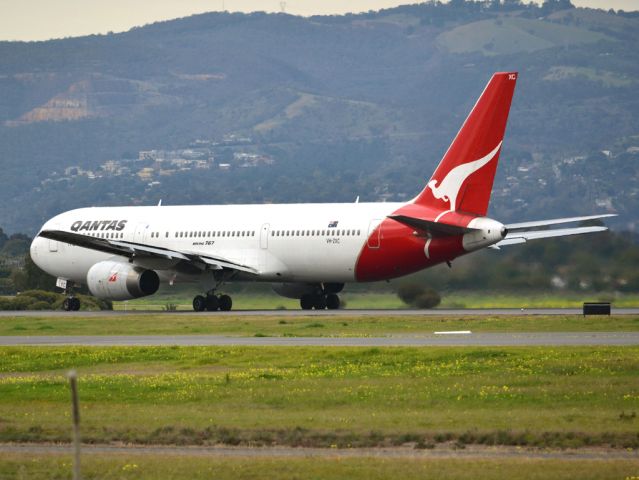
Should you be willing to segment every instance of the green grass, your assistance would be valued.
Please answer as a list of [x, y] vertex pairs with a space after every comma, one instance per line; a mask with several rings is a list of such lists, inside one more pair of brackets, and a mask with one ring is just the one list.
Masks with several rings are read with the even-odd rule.
[[[635, 460], [590, 460], [514, 459], [497, 460], [457, 459], [353, 458], [210, 458], [193, 455], [186, 456], [168, 455], [91, 455], [84, 455], [82, 463], [84, 478], [111, 480], [116, 479], [165, 480], [190, 479], [264, 479], [275, 478], [279, 480], [308, 479], [362, 479], [371, 480], [395, 478], [412, 479], [436, 479], [440, 480], [470, 478], [479, 480], [500, 478], [519, 479], [609, 479], [614, 480], [635, 478], [639, 468], [639, 462]], [[70, 478], [71, 457], [63, 455], [49, 455], [33, 456], [21, 454], [0, 454], [0, 478], [8, 478], [37, 480]]]
[[275, 312], [268, 316], [234, 316], [221, 313], [179, 314], [166, 312], [157, 313], [95, 316], [88, 317], [84, 316], [52, 317], [43, 312], [42, 317], [0, 317], [0, 335], [132, 335], [155, 334], [160, 335], [213, 334], [235, 336], [384, 336], [392, 334], [431, 334], [435, 331], [446, 330], [470, 330], [474, 332], [532, 332], [567, 331], [639, 331], [639, 315], [604, 316], [558, 315], [512, 316], [394, 316], [390, 315], [352, 316], [300, 316], [290, 317], [279, 315]]
[[503, 54], [510, 54], [525, 51], [529, 52], [554, 47], [592, 43], [607, 39], [606, 35], [584, 28], [539, 21], [530, 19], [510, 17], [503, 17], [498, 19], [482, 20], [461, 25], [444, 32], [437, 37], [438, 44], [443, 48], [452, 53], [461, 53], [480, 52], [487, 56]]
[[270, 347], [124, 347], [102, 348], [76, 347], [8, 347], [0, 349], [0, 441], [69, 441], [69, 392], [64, 373], [70, 368], [78, 368], [84, 440], [91, 442], [121, 441], [138, 443], [324, 446], [376, 446], [421, 443], [495, 444], [576, 447], [592, 445], [639, 448], [639, 382], [639, 347], [565, 348], [366, 348]]

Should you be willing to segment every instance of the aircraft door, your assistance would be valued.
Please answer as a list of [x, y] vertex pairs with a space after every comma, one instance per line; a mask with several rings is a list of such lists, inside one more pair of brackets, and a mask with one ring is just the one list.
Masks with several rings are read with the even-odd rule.
[[368, 231], [368, 237], [367, 244], [370, 249], [376, 249], [380, 248], [381, 240], [381, 231], [382, 219], [375, 219], [370, 221]]
[[149, 225], [146, 223], [138, 223], [134, 234], [134, 238], [133, 242], [136, 243], [144, 243]]
[[58, 250], [58, 242], [55, 240], [49, 240], [48, 244], [49, 248], [49, 252], [57, 252]]
[[268, 239], [270, 224], [267, 223], [262, 225], [260, 235], [260, 245], [261, 249], [267, 249], [268, 247]]

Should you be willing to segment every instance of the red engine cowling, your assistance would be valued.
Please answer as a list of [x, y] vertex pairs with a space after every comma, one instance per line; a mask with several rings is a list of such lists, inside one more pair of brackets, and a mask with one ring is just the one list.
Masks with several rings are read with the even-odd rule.
[[158, 290], [160, 283], [158, 274], [154, 271], [141, 268], [125, 263], [114, 261], [103, 261], [97, 263], [90, 268], [87, 275], [87, 284], [91, 293], [98, 298], [112, 300], [125, 300], [137, 298], [154, 294]]

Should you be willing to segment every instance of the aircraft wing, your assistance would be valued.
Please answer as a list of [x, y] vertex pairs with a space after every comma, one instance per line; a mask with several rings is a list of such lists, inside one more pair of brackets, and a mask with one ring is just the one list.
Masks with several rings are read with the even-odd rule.
[[205, 255], [201, 253], [168, 249], [120, 240], [96, 238], [91, 236], [70, 232], [55, 230], [45, 230], [38, 233], [41, 237], [81, 247], [116, 255], [120, 255], [129, 258], [134, 258], [138, 257], [170, 259], [183, 261], [198, 266], [207, 266], [214, 270], [230, 269], [248, 273], [257, 274], [257, 269], [247, 265], [240, 264], [218, 256]]

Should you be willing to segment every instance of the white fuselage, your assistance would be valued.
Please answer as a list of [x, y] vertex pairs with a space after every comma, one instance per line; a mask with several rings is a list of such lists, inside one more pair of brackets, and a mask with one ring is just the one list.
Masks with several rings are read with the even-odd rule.
[[[369, 241], [369, 236], [384, 219], [402, 204], [392, 203], [350, 203], [346, 204], [303, 204], [133, 207], [98, 207], [73, 210], [54, 217], [43, 226], [42, 230], [58, 230], [114, 240], [120, 240], [174, 250], [221, 257], [237, 263], [256, 267], [260, 275], [250, 276], [252, 280], [271, 282], [355, 282], [355, 268], [358, 257]], [[85, 284], [88, 270], [98, 262], [113, 258], [127, 263], [127, 258], [37, 237], [31, 246], [31, 255], [36, 264], [52, 275]], [[147, 268], [155, 269], [163, 281], [173, 282], [192, 281], [202, 276], [172, 270], [175, 260], [148, 260]], [[115, 229], [115, 223], [125, 221], [120, 231]]]

